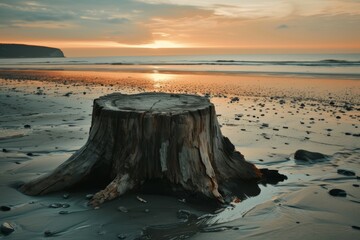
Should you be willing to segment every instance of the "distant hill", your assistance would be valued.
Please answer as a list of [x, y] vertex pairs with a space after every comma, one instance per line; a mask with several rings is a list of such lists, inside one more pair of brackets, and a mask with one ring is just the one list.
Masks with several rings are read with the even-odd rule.
[[0, 44], [0, 58], [53, 58], [64, 57], [63, 53], [60, 49], [56, 48], [47, 47], [41, 46], [28, 45], [20, 44]]

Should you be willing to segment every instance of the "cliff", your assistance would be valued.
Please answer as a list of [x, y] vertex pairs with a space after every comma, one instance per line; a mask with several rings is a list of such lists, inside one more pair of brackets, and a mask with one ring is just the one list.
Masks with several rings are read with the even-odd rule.
[[60, 49], [56, 48], [46, 47], [42, 46], [38, 46], [19, 44], [0, 44], [0, 58], [51, 58], [64, 57], [63, 53]]

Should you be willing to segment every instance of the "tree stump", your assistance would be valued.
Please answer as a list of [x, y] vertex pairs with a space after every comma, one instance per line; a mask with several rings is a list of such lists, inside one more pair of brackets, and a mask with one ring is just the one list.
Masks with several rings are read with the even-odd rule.
[[222, 202], [227, 192], [225, 188], [227, 182], [237, 179], [261, 179], [261, 172], [252, 164], [246, 161], [241, 153], [235, 150], [234, 146], [227, 138], [222, 135], [217, 119], [214, 105], [205, 97], [184, 94], [146, 93], [130, 95], [114, 93], [94, 100], [91, 128], [88, 141], [84, 146], [51, 173], [34, 180], [23, 185], [20, 190], [29, 195], [40, 195], [70, 187], [88, 178], [100, 177], [110, 181], [106, 188], [95, 194], [90, 203], [96, 205], [115, 198], [151, 179], [160, 179], [168, 182], [175, 188], [181, 188], [187, 191], [199, 193]]

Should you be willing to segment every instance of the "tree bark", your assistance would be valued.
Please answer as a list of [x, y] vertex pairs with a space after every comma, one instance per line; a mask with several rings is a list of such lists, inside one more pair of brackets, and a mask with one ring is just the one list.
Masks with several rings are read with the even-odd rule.
[[181, 188], [187, 191], [199, 193], [222, 202], [227, 192], [226, 183], [235, 179], [261, 179], [261, 173], [254, 165], [246, 161], [241, 153], [235, 150], [234, 146], [227, 138], [222, 135], [216, 116], [215, 107], [207, 98], [195, 95], [156, 93], [144, 93], [132, 95], [115, 93], [98, 98], [94, 102], [92, 120], [89, 138], [85, 145], [66, 161], [49, 174], [41, 177], [23, 185], [20, 190], [29, 195], [40, 195], [70, 187], [96, 174], [101, 177], [106, 179], [110, 177], [109, 183], [106, 188], [95, 194], [91, 201], [91, 205], [98, 205], [104, 202], [115, 198], [151, 179], [161, 179], [170, 183], [175, 188]]

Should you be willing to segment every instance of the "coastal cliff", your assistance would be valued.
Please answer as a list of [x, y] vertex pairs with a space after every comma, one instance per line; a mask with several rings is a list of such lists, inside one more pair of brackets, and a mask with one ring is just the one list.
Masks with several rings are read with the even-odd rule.
[[53, 58], [64, 57], [63, 53], [60, 49], [56, 48], [41, 46], [28, 45], [20, 44], [0, 44], [0, 58]]

